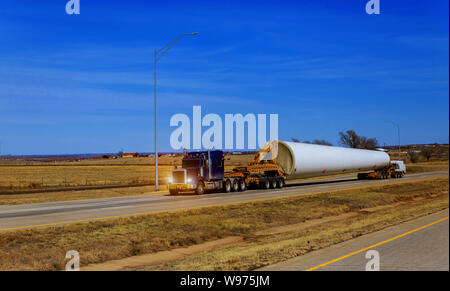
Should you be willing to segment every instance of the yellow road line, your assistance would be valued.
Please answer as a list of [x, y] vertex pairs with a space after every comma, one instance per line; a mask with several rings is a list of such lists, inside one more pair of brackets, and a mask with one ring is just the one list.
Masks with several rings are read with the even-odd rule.
[[433, 225], [449, 219], [448, 215], [447, 217], [423, 226], [413, 230], [407, 232], [378, 243], [365, 248], [351, 253], [333, 260], [317, 266], [309, 269], [306, 270], [308, 271], [312, 271], [339, 261], [354, 255], [365, 251], [373, 248], [387, 243], [392, 241], [410, 234], [426, 228]]
[[[250, 203], [265, 200], [273, 200], [285, 198], [296, 198], [302, 196], [316, 195], [322, 193], [335, 192], [364, 189], [374, 187], [382, 187], [388, 184], [374, 184], [366, 186], [358, 187], [353, 187], [341, 189], [331, 190], [325, 190], [300, 194], [286, 195], [270, 197], [265, 197], [248, 200], [238, 201], [216, 204], [205, 205], [186, 207], [155, 211], [127, 214], [113, 216], [109, 216], [97, 218], [90, 218], [77, 220], [57, 222], [42, 224], [24, 226], [8, 228], [0, 228], [0, 231], [7, 231], [33, 228], [49, 226], [55, 226], [83, 222], [95, 221], [118, 218], [128, 217], [133, 216], [155, 214], [167, 212], [192, 210], [199, 209], [207, 207], [214, 207], [245, 203]], [[409, 182], [417, 182], [424, 181], [430, 179], [425, 179], [421, 180], [414, 180]], [[394, 184], [408, 183], [408, 181], [402, 182], [400, 181]]]

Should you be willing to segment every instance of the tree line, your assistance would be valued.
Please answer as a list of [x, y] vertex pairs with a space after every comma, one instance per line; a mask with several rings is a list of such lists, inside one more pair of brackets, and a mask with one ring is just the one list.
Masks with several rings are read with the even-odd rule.
[[[353, 130], [348, 130], [344, 132], [339, 132], [340, 139], [339, 140], [339, 144], [343, 146], [351, 148], [366, 149], [374, 149], [378, 146], [378, 142], [376, 138], [368, 138], [364, 136], [359, 135]], [[332, 146], [333, 144], [327, 140], [316, 139], [312, 141], [301, 141], [296, 138], [290, 138], [294, 142], [301, 142], [305, 143], [323, 145]]]

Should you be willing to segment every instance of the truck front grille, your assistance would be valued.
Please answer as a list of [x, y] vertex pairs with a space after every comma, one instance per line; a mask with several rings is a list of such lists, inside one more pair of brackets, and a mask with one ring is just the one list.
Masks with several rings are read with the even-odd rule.
[[173, 183], [185, 183], [185, 172], [183, 171], [177, 171], [173, 172]]

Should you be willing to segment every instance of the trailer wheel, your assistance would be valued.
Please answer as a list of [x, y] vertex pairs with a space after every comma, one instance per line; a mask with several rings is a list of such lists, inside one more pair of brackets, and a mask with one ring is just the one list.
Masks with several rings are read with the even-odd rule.
[[247, 184], [246, 186], [245, 180], [240, 180], [239, 183], [239, 191], [245, 191], [247, 188]]
[[232, 187], [232, 191], [235, 192], [239, 191], [239, 184], [237, 180], [235, 179], [233, 182]]
[[282, 188], [283, 186], [283, 181], [281, 179], [277, 179], [276, 184], [276, 188]]
[[271, 180], [270, 183], [270, 187], [271, 189], [275, 189], [277, 185], [277, 181], [274, 179], [275, 180]]
[[230, 180], [227, 179], [224, 184], [224, 192], [228, 193], [231, 192], [231, 184]]
[[204, 194], [204, 190], [205, 191], [203, 182], [199, 182], [197, 186], [196, 193], [197, 195], [201, 195]]
[[270, 189], [270, 181], [268, 180], [266, 180], [262, 183], [265, 183], [263, 185], [263, 189]]

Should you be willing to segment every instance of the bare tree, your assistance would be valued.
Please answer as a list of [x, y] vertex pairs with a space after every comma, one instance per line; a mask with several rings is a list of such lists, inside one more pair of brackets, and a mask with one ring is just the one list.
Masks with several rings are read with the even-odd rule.
[[425, 158], [428, 162], [433, 155], [435, 151], [433, 147], [431, 146], [424, 146], [421, 150], [421, 155]]
[[339, 132], [340, 137], [340, 141], [341, 145], [347, 146], [351, 148], [358, 148], [360, 143], [360, 138], [356, 133], [355, 131], [351, 130], [347, 130], [345, 133], [341, 132]]
[[378, 146], [378, 142], [376, 138], [368, 138], [363, 136], [359, 136], [354, 130], [348, 130], [344, 133], [339, 131], [341, 145], [343, 145], [351, 148], [370, 149], [374, 149]]
[[417, 163], [419, 159], [419, 155], [417, 151], [413, 150], [409, 150], [411, 151], [408, 151], [408, 155], [411, 162], [413, 163]]
[[117, 157], [123, 157], [124, 153], [123, 149], [122, 149], [117, 153]]
[[361, 137], [360, 146], [360, 148], [367, 149], [375, 149], [377, 147], [378, 143], [377, 139], [375, 138], [371, 138]]

